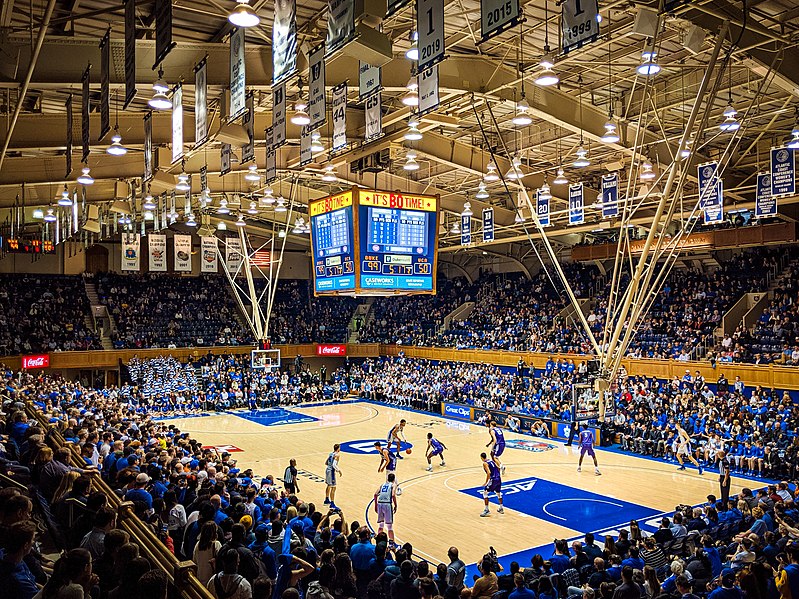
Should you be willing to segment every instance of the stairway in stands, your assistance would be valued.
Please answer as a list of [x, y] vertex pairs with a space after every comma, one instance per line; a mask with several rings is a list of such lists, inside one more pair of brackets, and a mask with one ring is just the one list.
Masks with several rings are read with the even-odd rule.
[[86, 316], [85, 321], [90, 330], [94, 330], [98, 333], [103, 349], [109, 350], [113, 348], [113, 343], [110, 337], [111, 333], [116, 331], [116, 326], [114, 321], [106, 306], [101, 302], [99, 297], [94, 279], [84, 276], [83, 279], [85, 292], [90, 304], [91, 314]]
[[372, 305], [375, 299], [374, 297], [368, 297], [364, 303], [358, 305], [355, 310], [348, 326], [348, 343], [358, 343], [360, 335], [360, 330], [367, 325], [373, 320], [374, 316], [371, 310]]

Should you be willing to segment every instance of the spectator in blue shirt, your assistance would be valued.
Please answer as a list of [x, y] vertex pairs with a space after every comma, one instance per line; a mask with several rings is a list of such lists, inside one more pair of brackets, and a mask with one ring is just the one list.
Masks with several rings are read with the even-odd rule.
[[513, 581], [516, 588], [509, 594], [508, 599], [537, 599], [535, 592], [526, 587], [524, 577], [521, 573], [515, 573]]
[[721, 586], [715, 589], [708, 595], [708, 599], [743, 599], [743, 594], [740, 588], [735, 586], [736, 576], [733, 570], [727, 568], [722, 571], [721, 578]]
[[152, 509], [153, 499], [152, 495], [144, 488], [150, 482], [150, 477], [145, 473], [139, 473], [135, 479], [134, 488], [128, 491], [125, 495], [125, 501], [141, 501], [147, 505], [148, 509]]
[[550, 564], [553, 573], [560, 574], [571, 567], [569, 556], [569, 552], [566, 540], [560, 539], [555, 541], [555, 553], [550, 558]]
[[358, 531], [358, 542], [350, 548], [350, 557], [359, 587], [364, 586], [368, 583], [370, 567], [370, 563], [375, 556], [375, 549], [371, 542], [369, 530], [365, 527], [361, 527]]
[[3, 590], [3, 595], [20, 599], [32, 599], [39, 591], [33, 575], [24, 561], [25, 556], [30, 552], [34, 544], [36, 526], [33, 521], [22, 521], [14, 524], [7, 529], [7, 533], [4, 539], [5, 553], [0, 564], [0, 586]]

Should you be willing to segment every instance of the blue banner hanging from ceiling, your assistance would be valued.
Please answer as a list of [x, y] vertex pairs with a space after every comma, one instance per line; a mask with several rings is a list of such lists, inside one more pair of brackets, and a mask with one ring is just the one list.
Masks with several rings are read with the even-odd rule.
[[759, 173], [757, 177], [756, 202], [755, 216], [758, 218], [777, 215], [777, 207], [777, 197], [772, 195], [771, 190], [771, 173]]
[[539, 191], [536, 191], [536, 213], [541, 226], [550, 226], [550, 202], [549, 198], [541, 195]]
[[618, 173], [611, 174], [602, 176], [602, 210], [603, 218], [615, 218], [618, 214]]
[[468, 245], [472, 243], [472, 229], [471, 225], [472, 221], [472, 216], [469, 214], [461, 214], [461, 245]]
[[772, 148], [770, 155], [771, 159], [770, 163], [771, 169], [771, 194], [774, 196], [789, 195], [794, 195], [796, 191], [795, 180], [795, 166], [794, 151], [788, 148], [782, 147], [780, 148]]
[[584, 223], [584, 188], [583, 183], [569, 184], [569, 196], [568, 200], [569, 204], [569, 225], [578, 225]]
[[703, 220], [705, 224], [713, 224], [723, 221], [723, 189], [722, 182], [717, 173], [718, 169], [718, 162], [709, 162], [698, 165], [697, 169], [699, 193], [699, 207], [703, 214]]
[[494, 216], [494, 208], [486, 208], [482, 210], [482, 238], [483, 242], [487, 242], [494, 241], [495, 237]]

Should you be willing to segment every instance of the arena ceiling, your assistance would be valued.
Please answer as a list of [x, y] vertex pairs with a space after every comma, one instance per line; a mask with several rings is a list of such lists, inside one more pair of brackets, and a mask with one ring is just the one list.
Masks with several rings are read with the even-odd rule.
[[[458, 236], [448, 232], [468, 200], [476, 214], [487, 204], [496, 207], [497, 242], [467, 250], [523, 257], [531, 250], [528, 235], [516, 221], [516, 192], [508, 194], [501, 182], [488, 185], [490, 199], [478, 201], [474, 196], [493, 149], [499, 170], [506, 172], [513, 154], [521, 156], [525, 187], [532, 192], [546, 181], [552, 187], [554, 224], [548, 236], [565, 247], [610, 227], [589, 205], [585, 225], [566, 226], [567, 186], [552, 184], [560, 165], [571, 182], [584, 181], [590, 206], [602, 174], [619, 168], [624, 187], [630, 167], [644, 155], [660, 170], [670, 164], [707, 66], [715, 38], [725, 23], [729, 28], [722, 52], [732, 66], [718, 76], [703, 131], [694, 141], [692, 165], [718, 156], [728, 142], [717, 129], [728, 102], [737, 107], [742, 124], [740, 138], [724, 175], [728, 209], [753, 207], [755, 175], [767, 167], [768, 148], [782, 144], [796, 124], [799, 101], [799, 7], [791, 0], [695, 0], [660, 18], [656, 42], [661, 73], [645, 79], [635, 73], [648, 39], [635, 31], [639, 11], [659, 8], [658, 2], [600, 1], [601, 35], [596, 42], [557, 58], [555, 69], [561, 82], [553, 88], [533, 84], [547, 36], [551, 47], [558, 48], [559, 10], [553, 0], [520, 1], [526, 22], [478, 46], [480, 0], [445, 0], [446, 59], [440, 66], [441, 105], [422, 120], [423, 139], [412, 144], [422, 168], [410, 174], [402, 168], [408, 145], [403, 139], [411, 109], [401, 103], [413, 65], [405, 56], [415, 19], [410, 5], [383, 22], [383, 30], [392, 39], [394, 59], [382, 69], [384, 137], [371, 143], [353, 142], [348, 151], [331, 157], [323, 152], [311, 168], [299, 169], [299, 128], [289, 125], [289, 146], [275, 191], [288, 195], [291, 178], [297, 181], [299, 203], [354, 185], [440, 194], [445, 212], [441, 240], [442, 252], [463, 253]], [[49, 0], [4, 0], [0, 17], [0, 130], [6, 139], [26, 75], [31, 79], [0, 170], [0, 207], [10, 207], [23, 190], [27, 207], [50, 205], [65, 183], [74, 188], [80, 165], [76, 150], [72, 180], [64, 180], [66, 118], [63, 105], [70, 94], [79, 102], [82, 73], [88, 63], [96, 64], [91, 99], [99, 100], [99, 40], [110, 26], [112, 125], [124, 91], [123, 4], [117, 0], [56, 0], [40, 55], [31, 70], [31, 55]], [[162, 64], [167, 83], [184, 82], [184, 103], [192, 119], [194, 65], [207, 54], [211, 112], [218, 129], [220, 100], [228, 83], [228, 13], [236, 4], [231, 0], [173, 0], [173, 37], [177, 45]], [[117, 118], [128, 154], [119, 158], [105, 153], [111, 135], [98, 142], [99, 115], [93, 110], [90, 164], [96, 183], [86, 190], [89, 202], [107, 202], [113, 197], [115, 181], [140, 179], [143, 166], [143, 119], [154, 79], [154, 1], [137, 1], [137, 97]], [[256, 133], [271, 123], [271, 1], [252, 0], [262, 24], [247, 31], [247, 86], [256, 93]], [[247, 195], [264, 189], [244, 181], [246, 167], [234, 163], [233, 172], [220, 178], [219, 144], [215, 141], [186, 158], [185, 172], [196, 173], [207, 163], [212, 192]], [[326, 30], [327, 1], [301, 0], [297, 10], [299, 45], [307, 49], [322, 41]], [[393, 162], [385, 172], [360, 176], [350, 172], [349, 162], [388, 147]], [[345, 79], [357, 80], [358, 60], [337, 54], [327, 64], [327, 87]], [[363, 138], [363, 105], [357, 102], [357, 85], [350, 85], [348, 104], [348, 140]], [[171, 139], [170, 113], [154, 113], [154, 142], [167, 149]], [[256, 233], [286, 218], [266, 209], [247, 219]], [[521, 128], [510, 123], [523, 88], [533, 123]], [[611, 109], [622, 138], [617, 144], [600, 142]], [[592, 164], [580, 169], [571, 166], [582, 137]], [[653, 196], [642, 204], [633, 224], [648, 225]], [[781, 203], [781, 219], [796, 218], [795, 197]], [[333, 184], [320, 181], [321, 168], [333, 164], [339, 180]], [[689, 50], [686, 35], [702, 30], [705, 40]], [[256, 139], [256, 163], [264, 169], [265, 144]], [[689, 182], [679, 200], [695, 198], [696, 186]], [[295, 98], [299, 90], [296, 76], [289, 82], [289, 99]], [[185, 125], [187, 147], [193, 142], [194, 127]], [[292, 245], [302, 247], [308, 241], [291, 235]], [[76, 112], [74, 134], [78, 142], [80, 122]], [[177, 175], [180, 164], [162, 169]]]

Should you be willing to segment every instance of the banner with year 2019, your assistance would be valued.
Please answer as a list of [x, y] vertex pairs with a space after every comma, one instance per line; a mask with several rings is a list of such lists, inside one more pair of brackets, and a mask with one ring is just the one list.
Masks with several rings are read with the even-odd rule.
[[201, 272], [206, 273], [217, 273], [218, 267], [217, 238], [213, 236], [201, 236]]
[[424, 72], [445, 58], [444, 9], [444, 0], [417, 0], [417, 21], [418, 43], [418, 72]]
[[191, 235], [179, 235], [175, 234], [173, 238], [174, 244], [174, 270], [177, 272], [191, 272], [192, 268], [191, 259], [191, 252], [192, 246], [191, 239]]

